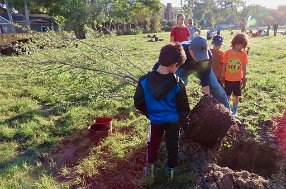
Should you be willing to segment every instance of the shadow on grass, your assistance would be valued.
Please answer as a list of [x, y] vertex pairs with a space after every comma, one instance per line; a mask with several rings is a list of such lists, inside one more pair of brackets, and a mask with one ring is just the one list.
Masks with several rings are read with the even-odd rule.
[[[37, 109], [30, 110], [25, 112], [9, 118], [5, 120], [0, 120], [0, 130], [2, 125], [8, 125], [16, 133], [10, 136], [9, 134], [1, 136], [0, 133], [0, 142], [16, 142], [19, 146], [17, 149], [18, 153], [16, 157], [10, 159], [5, 161], [0, 161], [0, 171], [8, 170], [14, 166], [20, 166], [26, 163], [34, 165], [37, 160], [42, 158], [43, 154], [49, 151], [50, 148], [56, 144], [62, 135], [67, 135], [73, 133], [73, 135], [82, 135], [79, 133], [83, 133], [83, 131], [78, 130], [75, 128], [72, 129], [70, 128], [68, 133], [57, 133], [51, 129], [49, 132], [47, 130], [41, 131], [42, 127], [39, 126], [38, 130], [30, 134], [22, 133], [18, 131], [18, 126], [33, 121], [34, 117], [38, 116], [39, 117], [48, 118], [52, 116], [59, 116], [66, 112], [68, 108], [75, 105], [75, 104], [63, 105], [61, 104], [51, 104], [45, 105], [43, 104], [41, 108]], [[39, 144], [33, 145], [33, 140], [38, 137], [38, 133], [42, 132], [46, 132], [49, 138], [53, 140], [45, 140]], [[73, 99], [76, 104], [81, 104], [83, 102], [78, 99]], [[62, 128], [67, 126], [61, 125], [60, 124], [55, 127]], [[54, 140], [52, 138], [57, 138], [59, 139]], [[85, 145], [85, 149], [87, 149]]]
[[[164, 162], [166, 155], [165, 146], [163, 142], [161, 149], [159, 153], [159, 163], [156, 170], [154, 180], [144, 178], [143, 173], [143, 168], [146, 162], [146, 144], [142, 142], [141, 144], [133, 147], [127, 155], [123, 158], [115, 158], [109, 155], [108, 155], [103, 159], [108, 162], [108, 166], [103, 167], [103, 169], [99, 168], [94, 174], [90, 175], [84, 173], [82, 174], [72, 173], [73, 179], [76, 177], [81, 177], [81, 183], [72, 185], [70, 188], [76, 188], [105, 189], [115, 188], [120, 189], [124, 189], [157, 188], [168, 189], [185, 188], [189, 189], [193, 187], [195, 183], [196, 176], [192, 170], [190, 162], [185, 162], [180, 165], [177, 170], [175, 179], [171, 181], [166, 178], [164, 166]], [[134, 132], [132, 127], [127, 126], [116, 130], [116, 132], [121, 133], [132, 136], [133, 132]]]
[[[57, 165], [57, 171], [64, 167], [72, 168], [70, 169], [73, 170], [66, 175], [59, 174], [55, 176], [59, 182], [69, 182], [73, 183], [69, 188], [92, 188], [103, 189], [116, 188], [120, 189], [133, 188], [143, 188], [142, 181], [143, 177], [142, 170], [145, 164], [146, 150], [145, 144], [133, 147], [127, 155], [123, 158], [116, 158], [109, 154], [96, 160], [99, 161], [103, 160], [108, 162], [109, 166], [100, 168], [92, 175], [88, 175], [85, 172], [80, 174], [76, 170], [76, 166], [81, 164], [81, 160], [88, 156], [92, 147], [98, 146], [108, 136], [96, 135], [92, 135], [87, 129], [76, 135], [75, 139], [64, 141], [57, 147], [51, 150], [47, 157], [50, 159], [43, 159], [46, 161], [53, 160]], [[119, 133], [128, 135], [132, 135], [134, 127], [127, 126], [120, 128], [115, 128], [113, 134]], [[80, 183], [75, 183], [76, 177], [80, 178]], [[113, 137], [112, 135], [108, 137]]]
[[[175, 185], [182, 186], [180, 183], [186, 177], [180, 177], [175, 183], [168, 183], [164, 176], [163, 163], [158, 173], [157, 178], [154, 183], [151, 183], [147, 180], [143, 178], [143, 173], [142, 171], [145, 164], [146, 152], [146, 145], [143, 143], [130, 149], [130, 154], [127, 154], [126, 157], [118, 159], [110, 155], [104, 160], [109, 162], [111, 166], [105, 167], [92, 175], [80, 174], [75, 171], [76, 167], [82, 163], [82, 160], [89, 156], [92, 148], [105, 139], [101, 137], [96, 138], [92, 137], [87, 129], [80, 130], [77, 130], [73, 135], [59, 143], [57, 146], [53, 147], [54, 143], [46, 144], [41, 144], [29, 150], [25, 150], [15, 158], [1, 164], [0, 165], [0, 169], [8, 169], [15, 165], [21, 165], [26, 162], [34, 166], [37, 162], [41, 162], [43, 166], [39, 168], [35, 167], [38, 176], [44, 173], [50, 175], [60, 183], [65, 182], [69, 182], [73, 184], [69, 188], [77, 188], [81, 187], [86, 188], [95, 188], [100, 189], [119, 188], [176, 188]], [[9, 124], [14, 124], [15, 121], [24, 123], [28, 118], [32, 119], [33, 115], [48, 116], [64, 113], [65, 108], [56, 109], [52, 106], [47, 106], [42, 110], [34, 110], [3, 121]], [[115, 133], [119, 133], [130, 136], [134, 135], [134, 128], [130, 126], [126, 126], [119, 128], [115, 128]], [[124, 113], [129, 111], [122, 108], [119, 115], [113, 117], [121, 121], [129, 117]], [[60, 171], [65, 167], [69, 168], [68, 175], [63, 175]], [[76, 179], [80, 179], [81, 180], [77, 183]]]
[[[12, 128], [16, 130], [15, 136], [0, 136], [0, 142], [10, 141], [14, 140], [22, 144], [29, 140], [31, 136], [25, 136], [21, 133], [17, 132], [17, 126], [27, 123], [34, 120], [36, 123], [38, 121], [33, 118], [38, 117], [48, 119], [53, 116], [62, 116], [66, 112], [67, 112], [69, 108], [79, 106], [87, 106], [90, 99], [86, 96], [82, 96], [80, 97], [70, 97], [65, 100], [66, 103], [62, 102], [63, 103], [42, 104], [40, 108], [31, 110], [25, 112], [9, 118], [5, 120], [0, 120], [0, 129], [2, 125], [7, 125]], [[64, 125], [70, 117], [66, 116], [56, 121], [56, 129], [50, 130], [49, 136], [50, 134], [54, 137], [59, 136], [64, 136], [72, 134], [76, 130], [68, 127], [71, 125]], [[43, 131], [46, 132], [48, 131]]]
[[[156, 188], [184, 188], [184, 186], [189, 186], [186, 188], [191, 188], [190, 186], [194, 179], [194, 175], [190, 174], [186, 174], [189, 168], [183, 164], [181, 167], [176, 178], [173, 182], [168, 181], [165, 176], [163, 160], [160, 160], [159, 168], [156, 171], [156, 180], [150, 180], [143, 178], [143, 168], [145, 164], [146, 152], [146, 145], [143, 143], [130, 149], [130, 153], [123, 158], [116, 158], [109, 155], [103, 160], [108, 161], [110, 166], [104, 167], [96, 172], [92, 175], [80, 174], [75, 171], [76, 167], [81, 164], [82, 160], [90, 155], [91, 149], [102, 142], [105, 138], [105, 137], [98, 135], [92, 137], [87, 129], [83, 129], [74, 134], [70, 139], [62, 141], [61, 143], [54, 147], [49, 146], [44, 149], [44, 147], [38, 146], [33, 150], [26, 151], [25, 153], [10, 161], [5, 163], [5, 167], [7, 168], [14, 165], [19, 165], [25, 162], [29, 162], [32, 166], [36, 162], [40, 162], [44, 165], [38, 169], [36, 166], [36, 171], [37, 175], [41, 175], [44, 171], [47, 174], [52, 175], [59, 183], [66, 182], [74, 183], [70, 187], [71, 189], [76, 188], [104, 189], [115, 188], [119, 189]], [[118, 133], [123, 133], [127, 135], [132, 135], [132, 127], [127, 126], [114, 130]], [[61, 171], [63, 167], [68, 167], [71, 171], [66, 175], [62, 175]], [[79, 183], [76, 183], [76, 178], [80, 178]], [[161, 156], [165, 156], [164, 152], [160, 152]]]
[[[139, 146], [132, 150], [132, 152], [123, 159], [117, 159], [111, 158], [113, 159], [108, 160], [111, 166], [109, 168], [99, 171], [99, 173], [94, 175], [90, 177], [87, 176], [83, 178], [86, 188], [108, 189], [113, 188], [121, 189], [144, 188], [142, 181], [143, 179], [143, 172], [142, 172], [145, 162], [145, 155], [146, 149], [144, 144], [143, 146]], [[79, 188], [75, 184], [72, 188]]]

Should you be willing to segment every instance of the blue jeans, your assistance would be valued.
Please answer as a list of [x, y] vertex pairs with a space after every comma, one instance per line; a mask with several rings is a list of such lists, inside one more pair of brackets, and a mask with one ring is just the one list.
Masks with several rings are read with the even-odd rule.
[[[227, 108], [230, 109], [230, 107], [227, 96], [224, 90], [218, 81], [211, 68], [210, 74], [206, 76], [201, 79], [201, 82], [203, 86], [208, 86], [210, 87], [210, 91], [213, 97], [221, 103]], [[191, 73], [186, 70], [179, 67], [177, 70], [176, 75], [182, 79], [186, 86], [188, 83], [188, 77]]]
[[179, 78], [180, 76], [180, 79], [184, 82], [185, 86], [188, 84], [188, 76], [192, 73], [190, 72], [189, 74], [187, 70], [182, 68], [183, 67], [179, 66], [176, 72], [176, 74]]

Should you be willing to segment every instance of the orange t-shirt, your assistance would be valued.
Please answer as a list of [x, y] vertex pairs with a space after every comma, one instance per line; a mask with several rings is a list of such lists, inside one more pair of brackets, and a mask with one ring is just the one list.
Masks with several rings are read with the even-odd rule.
[[212, 55], [212, 69], [217, 78], [219, 78], [221, 75], [222, 64], [224, 53], [220, 50], [216, 51], [218, 50], [211, 49]]
[[230, 81], [239, 81], [242, 79], [243, 75], [243, 64], [248, 64], [248, 57], [246, 53], [247, 52], [241, 51], [234, 53], [233, 54], [232, 49], [229, 49], [224, 53], [223, 64], [226, 64], [225, 75], [225, 80]]

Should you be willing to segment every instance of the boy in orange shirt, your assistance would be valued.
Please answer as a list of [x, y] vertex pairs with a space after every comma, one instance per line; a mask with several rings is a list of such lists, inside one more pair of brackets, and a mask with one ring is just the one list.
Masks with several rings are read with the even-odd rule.
[[222, 69], [222, 64], [224, 53], [220, 49], [223, 44], [223, 37], [219, 35], [215, 35], [212, 40], [213, 47], [214, 48], [210, 49], [212, 54], [212, 69], [218, 81], [220, 82], [221, 75]]
[[231, 44], [232, 49], [227, 50], [224, 55], [223, 62], [221, 78], [222, 83], [225, 87], [225, 91], [229, 99], [232, 94], [233, 94], [233, 106], [231, 109], [233, 115], [235, 116], [237, 115], [237, 111], [239, 100], [239, 96], [241, 96], [241, 89], [245, 88], [246, 80], [246, 66], [248, 63], [248, 57], [246, 51], [245, 53], [246, 46], [247, 48], [248, 43], [247, 39], [245, 35], [240, 33], [235, 36], [232, 41]]

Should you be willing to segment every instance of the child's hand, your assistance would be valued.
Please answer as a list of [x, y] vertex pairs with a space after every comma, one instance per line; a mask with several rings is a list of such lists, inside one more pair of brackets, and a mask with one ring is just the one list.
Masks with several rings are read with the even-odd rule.
[[225, 78], [223, 77], [220, 78], [220, 83], [223, 88], [225, 88]]
[[246, 78], [242, 78], [240, 86], [242, 90], [243, 89], [245, 88], [247, 79]]

